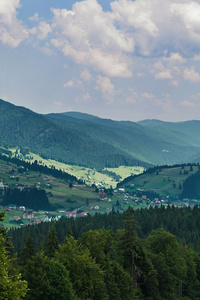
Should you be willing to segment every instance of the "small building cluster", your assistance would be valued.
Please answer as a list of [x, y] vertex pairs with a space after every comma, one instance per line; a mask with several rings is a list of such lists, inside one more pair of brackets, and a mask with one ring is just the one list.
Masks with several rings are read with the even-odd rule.
[[69, 218], [74, 218], [87, 216], [87, 212], [80, 212], [79, 214], [78, 209], [74, 209], [76, 210], [66, 212], [66, 217]]

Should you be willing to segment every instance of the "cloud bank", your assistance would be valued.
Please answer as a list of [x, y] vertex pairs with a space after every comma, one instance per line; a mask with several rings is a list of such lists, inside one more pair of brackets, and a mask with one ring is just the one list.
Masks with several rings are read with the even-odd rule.
[[0, 3], [0, 40], [2, 43], [14, 48], [15, 47], [19, 46], [20, 43], [25, 40], [28, 36], [28, 29], [23, 24], [17, 17], [17, 9], [20, 8], [20, 0], [1, 0]]
[[[59, 50], [66, 56], [74, 60], [77, 64], [81, 64], [109, 77], [122, 77], [127, 78], [131, 76], [134, 69], [134, 60], [138, 57], [162, 57], [164, 52], [170, 57], [171, 53], [178, 55], [177, 59], [191, 58], [195, 55], [199, 55], [200, 51], [200, 5], [199, 1], [181, 0], [174, 1], [170, 0], [163, 1], [157, 0], [150, 1], [148, 0], [135, 0], [137, 1], [124, 0], [114, 1], [110, 3], [111, 11], [104, 11], [99, 0], [87, 0], [74, 3], [71, 10], [65, 9], [51, 8], [52, 16], [52, 21], [39, 20], [38, 12], [28, 18], [38, 24], [31, 28], [27, 28], [22, 21], [18, 19], [18, 11], [20, 8], [20, 0], [1, 0], [0, 5], [0, 40], [5, 44], [11, 47], [16, 47], [31, 35], [33, 35], [40, 41], [48, 41], [49, 45]], [[155, 78], [162, 79], [166, 78], [171, 79], [172, 75], [168, 69], [157, 74]]]
[[[194, 101], [192, 95], [200, 93], [198, 88], [200, 80], [200, 2], [196, 0], [167, 0], [163, 1], [157, 0], [120, 0], [108, 1], [110, 7], [103, 5], [104, 1], [98, 0], [85, 0], [76, 2], [72, 5], [66, 2], [66, 8], [59, 8], [58, 4], [51, 8], [52, 2], [45, 1], [47, 10], [44, 10], [40, 2], [33, 12], [23, 9], [26, 0], [0, 0], [0, 46], [5, 51], [9, 48], [19, 55], [16, 48], [20, 46], [20, 51], [27, 53], [27, 49], [31, 49], [38, 61], [47, 62], [46, 68], [50, 70], [57, 68], [60, 75], [53, 79], [53, 75], [48, 77], [49, 73], [43, 73], [46, 81], [52, 80], [51, 85], [52, 90], [61, 90], [62, 103], [69, 101], [69, 107], [73, 106], [72, 100], [75, 104], [94, 103], [94, 106], [100, 103], [98, 109], [103, 109], [103, 104], [118, 103], [118, 110], [125, 106], [130, 108], [134, 106], [136, 118], [139, 111], [148, 113], [152, 108], [152, 115], [154, 116], [153, 108], [159, 112], [167, 110], [172, 114], [179, 110], [178, 107], [185, 108], [194, 109], [198, 107], [199, 97]], [[130, 109], [127, 109], [127, 114], [130, 114]]]

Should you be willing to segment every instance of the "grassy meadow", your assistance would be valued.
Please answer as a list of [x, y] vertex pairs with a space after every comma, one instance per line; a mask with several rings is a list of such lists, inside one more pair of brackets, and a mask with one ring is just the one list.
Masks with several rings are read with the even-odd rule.
[[191, 171], [190, 166], [185, 166], [183, 169], [180, 165], [179, 167], [169, 168], [162, 168], [162, 166], [159, 170], [152, 174], [143, 174], [138, 177], [133, 179], [126, 184], [125, 185], [131, 186], [129, 185], [134, 184], [134, 188], [132, 186], [132, 189], [137, 189], [153, 190], [161, 195], [165, 196], [169, 195], [178, 196], [181, 194], [182, 190], [183, 184], [187, 177], [198, 171], [198, 166], [193, 166]]

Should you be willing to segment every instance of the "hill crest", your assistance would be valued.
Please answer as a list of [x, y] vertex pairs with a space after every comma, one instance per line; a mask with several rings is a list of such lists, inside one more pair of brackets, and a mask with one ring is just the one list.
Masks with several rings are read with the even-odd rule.
[[129, 121], [114, 121], [110, 119], [104, 119], [84, 113], [73, 112], [55, 113], [46, 115], [38, 114], [26, 108], [14, 105], [6, 101], [0, 100], [0, 111], [1, 117], [0, 122], [1, 134], [1, 138], [0, 142], [15, 146], [26, 147], [44, 157], [50, 157], [63, 162], [101, 169], [105, 167], [116, 167], [122, 165], [139, 165], [147, 167], [151, 165], [158, 165], [182, 163], [189, 162], [191, 157], [197, 157], [200, 152], [200, 139], [199, 135], [200, 125], [200, 121], [191, 121], [180, 123], [173, 123], [153, 120], [153, 124], [158, 124], [152, 127], [152, 121], [148, 123], [144, 121], [136, 123]]

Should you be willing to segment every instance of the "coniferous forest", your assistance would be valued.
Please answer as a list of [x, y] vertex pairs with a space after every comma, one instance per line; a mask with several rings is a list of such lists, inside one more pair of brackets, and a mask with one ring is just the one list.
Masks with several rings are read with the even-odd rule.
[[[181, 209], [171, 206], [167, 207], [144, 209], [134, 211], [131, 207], [125, 214], [112, 213], [103, 215], [89, 216], [77, 219], [64, 219], [54, 223], [46, 223], [24, 228], [10, 230], [7, 235], [2, 227], [0, 261], [3, 266], [1, 278], [8, 278], [5, 282], [0, 280], [3, 293], [8, 295], [7, 299], [13, 299], [14, 289], [17, 296], [15, 299], [145, 299], [153, 300], [170, 299], [200, 299], [200, 276], [199, 227], [200, 213], [198, 207]], [[12, 282], [13, 287], [12, 294], [9, 286]], [[5, 260], [9, 266], [4, 265]], [[0, 299], [5, 299], [3, 295]]]

